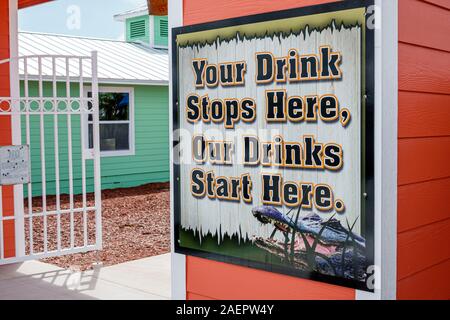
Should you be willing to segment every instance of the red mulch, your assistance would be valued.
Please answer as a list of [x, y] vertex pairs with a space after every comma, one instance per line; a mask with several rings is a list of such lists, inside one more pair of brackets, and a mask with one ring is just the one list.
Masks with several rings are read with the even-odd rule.
[[[102, 212], [103, 250], [99, 252], [92, 252], [75, 254], [54, 258], [45, 259], [42, 261], [66, 268], [84, 270], [92, 268], [92, 263], [101, 262], [105, 266], [112, 265], [170, 252], [170, 195], [168, 183], [160, 183], [131, 188], [108, 190], [102, 191]], [[43, 249], [43, 218], [33, 218], [34, 243], [33, 248], [37, 252]], [[57, 221], [55, 216], [49, 216], [47, 220], [48, 230], [48, 250], [56, 249], [57, 243]], [[61, 244], [63, 248], [70, 247], [70, 214], [62, 214], [61, 219]], [[84, 231], [82, 226], [83, 213], [75, 213], [74, 218], [75, 231], [74, 236], [74, 242], [76, 246], [82, 245], [84, 241]], [[87, 216], [88, 226], [88, 244], [95, 244], [95, 216], [93, 212], [88, 212]], [[55, 210], [55, 197], [47, 197], [47, 210]], [[42, 203], [40, 198], [33, 198], [33, 209], [41, 207]], [[83, 198], [76, 195], [74, 208], [81, 207]], [[68, 208], [68, 196], [61, 200], [61, 208]], [[88, 206], [93, 205], [93, 194], [88, 194]], [[27, 246], [28, 248], [28, 223], [26, 223]]]

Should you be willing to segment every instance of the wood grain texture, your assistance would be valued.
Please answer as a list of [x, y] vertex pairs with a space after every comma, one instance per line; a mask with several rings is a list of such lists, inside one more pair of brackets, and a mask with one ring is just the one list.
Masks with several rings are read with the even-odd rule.
[[296, 278], [248, 268], [187, 256], [187, 291], [199, 295], [203, 295], [217, 299], [235, 299], [239, 300], [244, 299], [270, 299], [277, 300], [284, 299], [288, 300], [297, 299], [303, 299], [307, 300], [312, 299], [329, 299], [333, 300], [340, 299], [354, 299], [354, 290], [352, 289]]
[[439, 299], [446, 300], [450, 299], [450, 278], [448, 275], [450, 268], [450, 259], [444, 262], [409, 277], [398, 282], [398, 292], [397, 299]]
[[433, 93], [450, 94], [450, 86], [448, 80], [450, 77], [450, 52], [445, 52], [403, 43], [399, 43], [399, 90], [412, 91]]
[[398, 231], [399, 233], [450, 218], [450, 210], [447, 201], [442, 200], [448, 198], [450, 190], [450, 178], [435, 180], [423, 183], [401, 186], [398, 189]]
[[427, 225], [419, 228], [404, 232], [398, 234], [398, 279], [400, 280], [408, 277], [415, 273], [419, 272], [444, 261], [450, 257], [450, 228], [450, 218], [446, 220]]
[[450, 156], [450, 137], [438, 137], [434, 138], [400, 139], [398, 143], [399, 156], [398, 161], [398, 186], [414, 183], [423, 182], [430, 180], [450, 177], [450, 167], [447, 162]]
[[400, 91], [398, 104], [399, 112], [398, 132], [399, 138], [423, 137], [450, 136], [450, 95], [420, 93], [414, 92]]
[[450, 11], [422, 1], [416, 0], [401, 0], [399, 3], [399, 39], [401, 42], [405, 42], [442, 50], [450, 51], [450, 41], [447, 40], [450, 33], [450, 25], [447, 20], [450, 20]]

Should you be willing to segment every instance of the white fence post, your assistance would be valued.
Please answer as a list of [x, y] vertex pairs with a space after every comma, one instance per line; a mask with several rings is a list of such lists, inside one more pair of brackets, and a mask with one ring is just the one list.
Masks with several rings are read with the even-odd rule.
[[101, 205], [101, 182], [100, 159], [100, 144], [99, 121], [99, 97], [98, 90], [99, 92], [98, 83], [98, 55], [97, 51], [93, 51], [91, 60], [92, 64], [91, 74], [92, 72], [92, 94], [93, 116], [93, 136], [94, 158], [94, 177], [96, 217], [96, 241], [97, 249], [100, 250], [102, 249], [102, 225], [101, 214], [102, 210]]

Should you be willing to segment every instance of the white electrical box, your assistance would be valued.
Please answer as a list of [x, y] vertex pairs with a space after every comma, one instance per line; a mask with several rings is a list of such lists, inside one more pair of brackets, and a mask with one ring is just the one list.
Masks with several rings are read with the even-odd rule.
[[0, 146], [0, 185], [7, 185], [26, 184], [30, 182], [30, 154], [28, 145], [21, 145], [17, 146]]

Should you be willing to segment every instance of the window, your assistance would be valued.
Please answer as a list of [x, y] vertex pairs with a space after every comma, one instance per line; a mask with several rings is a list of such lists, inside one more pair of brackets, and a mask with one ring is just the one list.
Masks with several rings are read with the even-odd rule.
[[[99, 88], [99, 121], [100, 143], [101, 156], [134, 155], [134, 121], [133, 117], [134, 109], [134, 93], [132, 88]], [[88, 115], [88, 144], [89, 149], [93, 149], [93, 122], [92, 115]], [[88, 96], [92, 98], [92, 92], [88, 91]]]

